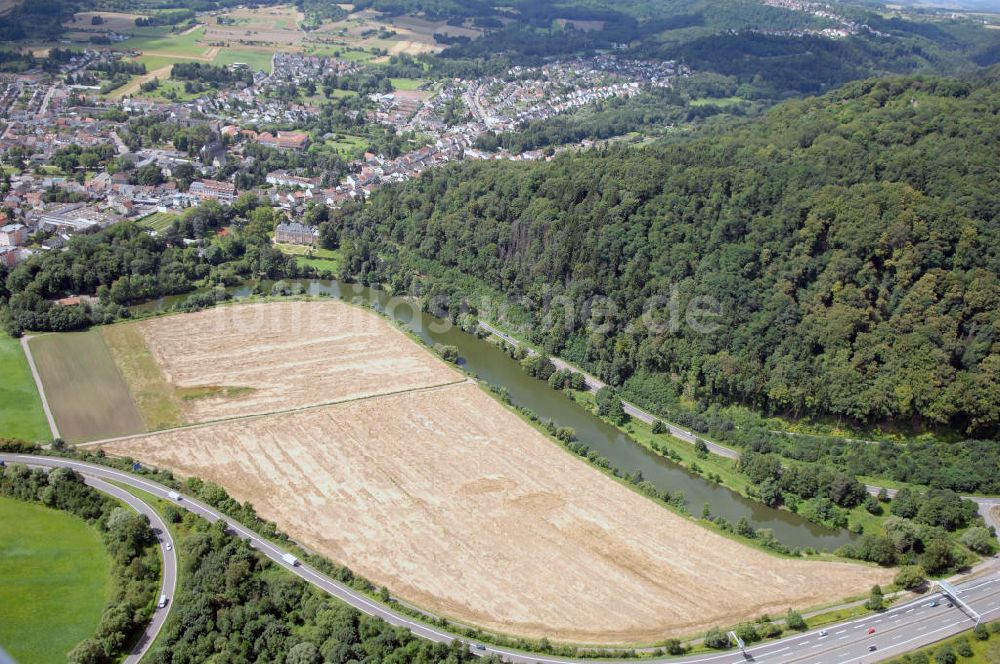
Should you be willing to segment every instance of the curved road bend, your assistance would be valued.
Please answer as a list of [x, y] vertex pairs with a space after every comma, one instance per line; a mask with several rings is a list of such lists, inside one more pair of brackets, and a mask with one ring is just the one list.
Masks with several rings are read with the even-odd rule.
[[[73, 467], [83, 475], [86, 484], [127, 504], [136, 512], [147, 516], [159, 542], [163, 569], [160, 593], [168, 598], [168, 605], [164, 608], [155, 607], [152, 618], [126, 658], [123, 660], [124, 664], [137, 664], [146, 653], [163, 627], [170, 609], [169, 603], [174, 596], [176, 590], [177, 570], [176, 554], [173, 541], [166, 524], [155, 510], [139, 498], [119, 487], [97, 477], [87, 468], [79, 468]], [[16, 462], [35, 467], [52, 467], [67, 464], [51, 463], [56, 459], [23, 457], [18, 457]], [[10, 461], [19, 455], [0, 455], [1, 460]]]
[[[622, 400], [623, 409], [629, 416], [651, 425], [658, 419], [660, 419], [672, 436], [693, 445], [700, 439], [712, 454], [735, 460], [739, 459], [739, 451], [700, 437], [693, 433], [676, 425], [658, 418], [628, 401]], [[977, 503], [980, 514], [988, 526], [994, 526], [1000, 533], [1000, 518], [992, 512], [992, 507], [1000, 507], [1000, 498], [964, 496], [962, 497]], [[550, 360], [557, 369], [574, 371], [583, 374], [588, 391], [596, 393], [600, 389], [606, 386], [604, 382], [557, 357], [550, 356]], [[480, 328], [515, 347], [523, 345], [520, 341], [491, 325], [479, 320]], [[866, 485], [867, 491], [873, 495], [879, 494], [882, 488], [875, 485]], [[890, 498], [896, 494], [896, 489], [886, 489]], [[530, 355], [536, 352], [525, 346]]]
[[[881, 613], [787, 637], [778, 641], [750, 647], [746, 655], [734, 651], [705, 654], [682, 659], [668, 658], [647, 661], [681, 664], [735, 664], [751, 661], [782, 664], [799, 662], [813, 664], [860, 664], [880, 661], [958, 633], [973, 627], [976, 621], [957, 606], [947, 607], [948, 601], [938, 592]], [[293, 566], [282, 560], [284, 551], [257, 534], [212, 508], [187, 496], [182, 496], [175, 504], [213, 522], [219, 520], [276, 564], [368, 615], [380, 618], [391, 624], [407, 628], [415, 635], [432, 641], [448, 643], [456, 639], [467, 640], [410, 618], [324, 575], [304, 564]], [[67, 459], [10, 454], [0, 454], [1, 461], [39, 466], [70, 466], [93, 481], [113, 480], [145, 491], [155, 496], [169, 500], [170, 489], [140, 476], [93, 464]], [[1000, 617], [1000, 576], [992, 573], [985, 577], [967, 581], [958, 587], [960, 598], [988, 620]], [[502, 647], [487, 646], [476, 653], [497, 654], [506, 660], [520, 664], [542, 663], [589, 662], [593, 660], [562, 658], [522, 652]], [[939, 606], [930, 606], [933, 600], [938, 600]], [[634, 664], [634, 660], [627, 660], [621, 664]]]

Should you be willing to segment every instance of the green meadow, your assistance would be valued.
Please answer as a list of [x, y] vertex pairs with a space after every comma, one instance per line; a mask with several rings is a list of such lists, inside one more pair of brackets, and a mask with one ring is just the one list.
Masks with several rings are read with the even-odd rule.
[[14, 339], [4, 334], [0, 334], [0, 375], [3, 379], [0, 383], [0, 438], [15, 438], [33, 442], [51, 440], [51, 435], [38, 392], [19, 339]]
[[79, 518], [64, 512], [0, 496], [0, 592], [0, 603], [3, 618], [0, 622], [0, 644], [20, 664], [54, 664], [65, 662], [67, 653], [79, 642], [94, 634], [111, 589], [110, 560], [98, 531]]

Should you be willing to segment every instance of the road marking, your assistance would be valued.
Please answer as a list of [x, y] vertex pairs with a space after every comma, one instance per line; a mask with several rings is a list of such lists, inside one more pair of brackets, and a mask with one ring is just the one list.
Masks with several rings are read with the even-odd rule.
[[914, 611], [915, 609], [912, 608], [904, 612], [906, 613], [907, 614], [908, 614]]
[[836, 634], [841, 634], [847, 631], [845, 628], [844, 630], [841, 630], [834, 633]]
[[849, 636], [843, 636], [838, 639], [839, 640], [843, 640], [849, 638]]

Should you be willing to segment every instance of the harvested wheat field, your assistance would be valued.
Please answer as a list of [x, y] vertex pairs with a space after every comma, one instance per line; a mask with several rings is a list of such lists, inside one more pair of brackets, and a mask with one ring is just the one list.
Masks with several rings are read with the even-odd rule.
[[[184, 475], [215, 481], [302, 543], [434, 613], [505, 633], [579, 643], [606, 644], [646, 642], [797, 607], [802, 608], [865, 592], [872, 584], [888, 582], [892, 572], [852, 564], [780, 559], [708, 531], [614, 481], [554, 444], [471, 382], [351, 401], [312, 409], [165, 432], [103, 444], [108, 453], [128, 455]], [[342, 364], [355, 360], [341, 354]]]
[[[386, 320], [367, 311], [336, 300], [318, 302], [277, 302], [218, 307], [200, 312], [157, 318], [135, 323], [166, 384], [174, 390], [185, 423], [194, 423], [292, 409], [454, 382], [462, 380], [462, 376], [415, 343]], [[132, 371], [122, 370], [134, 392], [138, 392]]]

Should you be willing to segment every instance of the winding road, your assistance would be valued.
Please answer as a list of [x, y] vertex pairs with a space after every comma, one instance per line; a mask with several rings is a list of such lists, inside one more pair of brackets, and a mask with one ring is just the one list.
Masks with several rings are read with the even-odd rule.
[[[733, 650], [680, 658], [665, 658], [643, 661], [679, 664], [735, 664], [750, 661], [757, 662], [827, 664], [870, 663], [893, 657], [973, 627], [977, 620], [961, 606], [968, 605], [986, 621], [1000, 617], [1000, 580], [991, 561], [978, 578], [954, 579], [961, 604], [937, 591], [884, 612], [786, 637], [780, 640], [748, 647], [745, 653]], [[0, 454], [0, 461], [42, 467], [70, 467], [81, 473], [91, 485], [118, 497], [149, 516], [155, 527], [160, 528], [165, 565], [164, 594], [173, 597], [176, 575], [171, 571], [168, 589], [167, 560], [171, 560], [171, 570], [177, 570], [172, 548], [165, 549], [170, 535], [162, 521], [144, 502], [108, 482], [128, 485], [167, 500], [212, 522], [223, 520], [232, 533], [244, 539], [274, 563], [366, 614], [407, 629], [417, 636], [436, 642], [449, 643], [463, 638], [413, 619], [334, 580], [305, 564], [291, 565], [282, 558], [286, 551], [213, 508], [186, 495], [172, 500], [170, 488], [140, 476], [99, 465], [63, 458], [10, 454]], [[594, 660], [563, 658], [480, 644], [472, 649], [477, 655], [497, 654], [507, 661], [519, 664], [541, 663], [590, 662]], [[149, 636], [126, 661], [136, 663], [151, 643], [166, 617], [167, 610], [158, 610], [147, 632]], [[623, 660], [621, 664], [630, 664], [635, 660]]]

